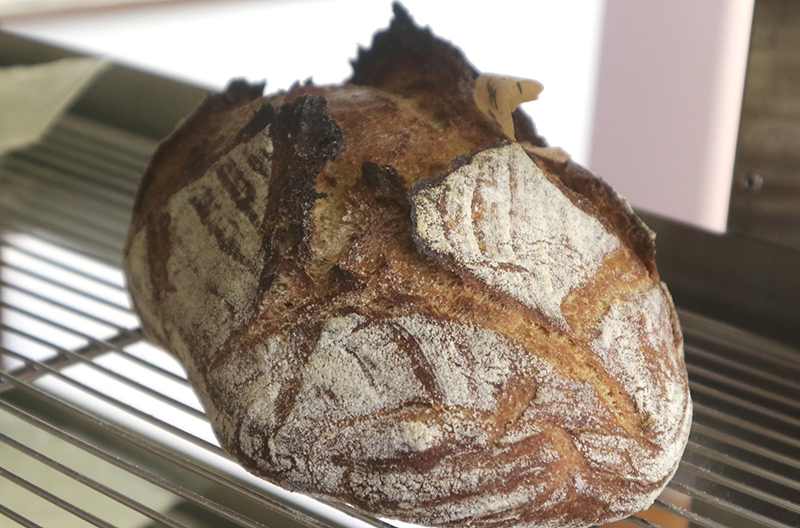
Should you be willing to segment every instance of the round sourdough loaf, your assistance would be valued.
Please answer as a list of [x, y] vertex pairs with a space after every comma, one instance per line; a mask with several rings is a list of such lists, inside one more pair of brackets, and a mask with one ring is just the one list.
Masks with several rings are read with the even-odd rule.
[[649, 506], [675, 472], [687, 439], [691, 416], [680, 328], [670, 297], [655, 268], [652, 234], [604, 181], [547, 147], [525, 115], [499, 104], [532, 85], [479, 75], [455, 48], [420, 28], [397, 6], [395, 20], [354, 63], [354, 77], [342, 86], [297, 85], [285, 93], [262, 98], [263, 87], [234, 81], [225, 93], [211, 96], [158, 148], [140, 186], [124, 256], [128, 286], [145, 335], [180, 358], [224, 449], [248, 470], [283, 487], [351, 505], [377, 516], [436, 526], [509, 527], [578, 527], [621, 518]]

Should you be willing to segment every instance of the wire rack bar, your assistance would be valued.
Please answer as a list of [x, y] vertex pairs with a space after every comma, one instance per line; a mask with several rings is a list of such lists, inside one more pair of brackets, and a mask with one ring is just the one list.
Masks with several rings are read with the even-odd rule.
[[627, 518], [626, 517], [625, 521], [636, 526], [643, 528], [662, 528], [662, 526], [654, 523], [650, 521], [637, 516], [631, 516]]
[[[41, 420], [29, 414], [10, 403], [0, 400], [0, 408], [79, 448], [104, 461], [114, 465], [125, 471], [226, 519], [247, 528], [266, 528], [263, 524], [243, 516], [201, 495], [173, 483], [156, 474], [141, 468], [80, 439]], [[89, 416], [76, 408], [52, 397], [45, 397], [60, 409], [83, 418]], [[33, 391], [38, 392], [37, 396], [41, 396], [46, 393], [20, 382], [7, 374], [3, 374], [19, 387], [27, 392]], [[107, 428], [109, 424], [98, 419], [98, 425]]]
[[708, 480], [753, 497], [777, 506], [791, 512], [800, 514], [800, 505], [788, 500], [778, 497], [773, 494], [752, 486], [724, 476], [703, 467], [698, 466], [685, 460], [681, 461], [680, 466], [683, 470], [702, 477]]
[[136, 191], [142, 174], [147, 165], [150, 155], [154, 147], [148, 144], [148, 153], [123, 150], [119, 148], [109, 148], [107, 143], [102, 145], [95, 139], [89, 139], [71, 131], [66, 131], [60, 126], [51, 131], [47, 142], [42, 144], [43, 148], [57, 152], [61, 155], [68, 155], [73, 160], [80, 163], [90, 165], [94, 163], [103, 164], [108, 167], [108, 173], [118, 176], [116, 184], [130, 190], [133, 195]]
[[127, 305], [111, 301], [109, 299], [94, 294], [83, 289], [77, 288], [62, 281], [55, 280], [39, 272], [24, 268], [4, 261], [3, 266], [8, 269], [51, 285], [81, 296], [85, 298], [107, 306], [116, 310], [121, 310], [130, 313]]
[[751, 521], [765, 525], [771, 528], [797, 528], [792, 526], [752, 511], [703, 491], [674, 480], [670, 483], [670, 487], [691, 497], [702, 501], [708, 504], [729, 512]]
[[119, 157], [114, 160], [114, 154], [110, 149], [105, 156], [98, 156], [87, 151], [85, 143], [70, 141], [63, 135], [49, 136], [46, 141], [16, 152], [14, 156], [14, 163], [21, 162], [23, 167], [28, 167], [34, 172], [40, 168], [45, 170], [54, 177], [61, 179], [90, 180], [107, 187], [117, 189], [128, 195], [135, 194], [143, 169], [146, 168], [147, 160]]
[[118, 283], [112, 279], [101, 277], [83, 270], [76, 266], [69, 266], [53, 258], [49, 258], [21, 247], [4, 244], [0, 244], [0, 250], [4, 250], [12, 252], [53, 267], [60, 268], [68, 272], [95, 283], [105, 288], [113, 289], [122, 294], [126, 294], [125, 287]]
[[[41, 209], [52, 215], [54, 213], [71, 222], [78, 224], [82, 223], [93, 226], [94, 230], [107, 236], [124, 237], [126, 224], [124, 210], [121, 205], [115, 207], [111, 204], [98, 206], [92, 198], [82, 191], [73, 191], [48, 185], [37, 187], [34, 192], [27, 193], [24, 200], [20, 201], [19, 205], [29, 208]], [[27, 179], [24, 174], [18, 174], [12, 170], [4, 172], [4, 178], [10, 182], [23, 182]], [[132, 199], [122, 203], [132, 204]]]
[[[39, 363], [49, 368], [59, 370], [74, 364], [74, 361], [64, 356], [56, 355]], [[13, 374], [19, 379], [26, 382], [33, 381], [39, 377], [45, 372], [41, 369], [37, 369], [32, 367], [27, 367], [14, 371]], [[83, 357], [90, 358], [108, 351], [104, 348], [90, 346], [80, 350]], [[14, 387], [8, 382], [3, 380], [3, 376], [0, 374], [0, 394]], [[141, 338], [130, 341], [132, 343], [140, 340]], [[22, 356], [26, 359], [31, 359], [26, 356]], [[7, 354], [9, 352], [2, 352]]]
[[33, 459], [67, 476], [77, 482], [145, 516], [170, 528], [186, 528], [185, 524], [179, 523], [115, 490], [108, 487], [34, 450], [0, 432], [0, 441]]
[[115, 526], [45, 490], [11, 472], [0, 466], [0, 477], [5, 478], [20, 487], [57, 506], [67, 512], [99, 528], [116, 528]]
[[796, 448], [800, 447], [800, 439], [795, 437], [780, 433], [729, 414], [697, 403], [693, 403], [695, 416], [701, 417], [708, 416], [732, 426], [746, 430]]
[[694, 422], [692, 426], [692, 431], [693, 435], [701, 435], [727, 444], [731, 446], [739, 448], [747, 452], [761, 456], [793, 468], [800, 470], [800, 460], [776, 452], [772, 450], [748, 441], [707, 426], [701, 423]]
[[176, 436], [187, 442], [219, 455], [225, 456], [223, 451], [216, 445], [189, 433], [182, 429], [155, 417], [127, 403], [121, 401], [107, 394], [74, 379], [53, 368], [0, 346], [0, 352], [32, 366], [43, 373], [47, 373], [64, 382], [80, 390], [84, 393], [116, 407], [138, 418], [151, 425], [155, 426]]
[[30, 185], [31, 180], [35, 178], [40, 185], [37, 186], [37, 196], [41, 196], [41, 193], [52, 198], [62, 198], [68, 195], [71, 200], [79, 200], [91, 206], [93, 210], [99, 210], [122, 222], [130, 214], [127, 209], [132, 203], [134, 195], [129, 190], [116, 188], [99, 182], [95, 180], [70, 178], [51, 168], [39, 165], [23, 156], [17, 156], [9, 160], [4, 167], [4, 177], [7, 181], [21, 185]]
[[[76, 151], [90, 154], [95, 158], [115, 161], [114, 169], [131, 165], [136, 166], [145, 166], [157, 144], [154, 140], [130, 133], [117, 127], [111, 126], [73, 114], [65, 114], [48, 133], [44, 141], [40, 142], [37, 146], [49, 146], [53, 144], [64, 144]], [[132, 176], [137, 181], [141, 178], [141, 173]]]
[[[140, 329], [132, 329], [121, 326], [107, 319], [102, 318], [72, 305], [64, 303], [52, 298], [36, 292], [16, 283], [10, 283], [4, 280], [0, 279], [0, 286], [6, 289], [14, 290], [67, 311], [74, 313], [92, 321], [109, 327], [115, 330], [120, 334], [136, 334], [141, 336]], [[46, 281], [50, 284], [58, 288], [62, 287], [61, 283], [50, 281]], [[113, 309], [126, 311], [131, 316], [129, 311], [113, 305]], [[67, 290], [73, 292], [82, 295], [79, 291], [71, 290]]]
[[800, 355], [797, 350], [731, 326], [706, 318], [685, 310], [678, 309], [686, 342], [696, 346], [701, 342], [708, 351], [710, 345], [714, 345], [729, 354], [734, 353], [750, 357], [753, 365], [769, 365], [771, 370], [784, 373], [788, 376], [793, 376], [800, 373]]
[[[0, 301], [0, 308], [6, 308], [47, 324], [53, 327], [88, 341], [90, 346], [116, 353], [128, 360], [153, 372], [166, 377], [170, 380], [188, 387], [188, 383], [185, 377], [141, 359], [125, 350], [121, 346], [106, 340], [98, 339], [83, 332], [79, 332], [72, 327], [61, 324], [49, 318], [43, 317], [36, 313], [5, 302]], [[85, 362], [97, 355], [97, 351], [90, 355], [84, 353], [80, 350], [74, 351], [65, 350], [63, 355], [70, 360], [69, 364], [73, 364], [78, 361]], [[9, 327], [10, 331], [20, 333], [17, 329]]]
[[756, 465], [706, 447], [690, 440], [687, 446], [687, 450], [704, 456], [709, 459], [724, 463], [728, 466], [737, 468], [770, 481], [795, 490], [800, 492], [800, 481], [796, 478], [789, 478], [768, 470]]
[[[126, 346], [144, 340], [144, 337], [139, 329], [131, 330], [120, 326], [82, 310], [13, 284], [0, 280], [0, 288], [13, 290], [58, 308], [66, 310], [99, 324], [108, 326], [118, 334], [111, 339], [98, 339], [49, 319], [44, 319], [50, 324], [57, 328], [89, 341], [89, 345], [74, 352], [80, 356], [86, 358], [91, 358], [108, 351], [114, 351], [126, 359], [166, 377], [175, 382], [188, 385], [185, 377], [141, 359], [125, 350]], [[57, 356], [44, 362], [54, 368], [62, 368], [75, 362], [66, 356]], [[33, 313], [22, 310], [18, 307], [1, 301], [0, 306], [18, 310], [22, 313]], [[31, 378], [38, 376], [38, 372], [34, 370], [24, 375], [17, 372], [18, 376], [31, 376]], [[3, 383], [0, 381], [0, 393], [3, 389]]]
[[687, 369], [688, 373], [696, 377], [700, 377], [726, 385], [739, 391], [766, 398], [782, 405], [796, 409], [800, 414], [800, 402], [779, 394], [774, 391], [763, 389], [752, 385], [712, 371], [708, 369], [691, 364], [687, 364]]
[[37, 213], [26, 207], [18, 207], [3, 220], [3, 227], [7, 230], [38, 237], [55, 243], [105, 263], [121, 267], [121, 257], [123, 246], [123, 242], [117, 238], [100, 237], [90, 224], [85, 224], [83, 231], [80, 225], [71, 224], [46, 212]]
[[764, 382], [768, 383], [789, 389], [800, 391], [800, 385], [790, 372], [783, 371], [784, 376], [780, 376], [775, 374], [753, 366], [747, 363], [705, 350], [697, 346], [687, 345], [685, 348], [687, 356], [694, 358], [700, 358], [737, 371], [742, 375], [750, 379], [756, 378]]
[[709, 396], [752, 412], [761, 417], [768, 417], [793, 427], [800, 428], [800, 419], [782, 412], [771, 409], [759, 404], [753, 403], [736, 396], [708, 386], [695, 380], [690, 379], [689, 386], [693, 394], [701, 394]]
[[8, 241], [0, 243], [0, 248], [9, 250], [55, 267], [58, 267], [109, 288], [115, 289], [122, 293], [126, 293], [126, 289], [121, 282], [122, 278], [120, 273], [120, 281], [112, 280], [87, 271], [80, 266], [71, 264], [42, 254]]
[[[656, 499], [654, 504], [663, 510], [686, 519], [702, 528], [728, 528], [730, 527], [693, 512], [677, 506], [661, 499]], [[670, 488], [674, 487], [670, 483]]]
[[76, 174], [87, 180], [121, 191], [125, 195], [135, 195], [138, 188], [138, 182], [148, 160], [129, 163], [116, 159], [107, 159], [91, 154], [74, 142], [65, 142], [63, 135], [60, 141], [50, 141], [35, 146], [25, 151], [21, 157], [34, 164], [55, 167], [66, 173]]
[[[204, 420], [206, 415], [201, 411], [166, 395], [161, 392], [146, 386], [115, 371], [107, 368], [75, 352], [62, 348], [29, 333], [11, 327], [0, 322], [0, 328], [53, 349], [57, 354], [65, 356], [72, 360], [74, 364], [82, 364], [113, 379], [131, 387], [147, 395], [189, 415]], [[24, 358], [37, 368], [46, 368], [52, 371], [52, 368], [19, 354], [14, 354]], [[4, 353], [9, 354], [14, 352], [3, 348]]]
[[0, 504], [0, 515], [2, 515], [22, 526], [24, 528], [43, 528], [42, 526], [24, 517], [18, 513], [8, 508], [2, 504]]
[[[65, 114], [51, 130], [50, 135], [64, 137], [66, 141], [77, 146], [89, 145], [93, 148], [102, 150], [106, 155], [120, 156], [136, 160], [142, 160], [144, 165], [148, 161], [158, 142], [148, 138], [129, 132], [118, 127], [112, 126], [73, 114]], [[140, 173], [136, 179], [141, 178]]]
[[[84, 243], [91, 248], [98, 247], [104, 250], [113, 250], [120, 253], [125, 232], [121, 225], [117, 225], [117, 229], [111, 230], [100, 222], [90, 221], [76, 211], [59, 211], [55, 208], [51, 208], [49, 203], [41, 203], [37, 200], [26, 200], [9, 206], [9, 210], [13, 210], [13, 218], [9, 219], [9, 225], [21, 231], [27, 228], [38, 227], [80, 243]], [[43, 212], [35, 212], [36, 207], [42, 208]]]
[[[159, 446], [142, 435], [111, 423], [95, 416], [40, 389], [22, 381], [8, 373], [0, 372], [0, 377], [5, 377], [18, 388], [36, 398], [45, 401], [67, 415], [101, 428], [119, 440], [128, 442], [181, 468], [264, 506], [312, 528], [321, 528], [329, 526], [295, 508], [286, 505], [236, 482], [227, 476], [216, 473], [182, 456], [173, 450]], [[97, 457], [198, 505], [220, 514], [216, 509], [216, 504], [195, 493], [177, 486], [169, 481], [136, 466], [86, 442], [21, 409], [14, 405], [0, 399], [0, 407], [11, 414]], [[225, 515], [220, 515], [249, 528], [264, 528], [261, 524], [255, 521], [251, 522], [233, 511]], [[377, 528], [388, 528], [390, 525], [349, 510], [341, 510], [363, 522]], [[229, 460], [226, 454], [220, 451], [219, 456]], [[226, 508], [220, 506], [224, 511], [229, 512]]]

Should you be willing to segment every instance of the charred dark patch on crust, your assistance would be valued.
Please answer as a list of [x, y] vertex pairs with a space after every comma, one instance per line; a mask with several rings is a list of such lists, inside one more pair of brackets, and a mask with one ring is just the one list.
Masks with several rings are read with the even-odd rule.
[[[263, 232], [273, 234], [264, 240], [268, 247], [266, 253], [275, 257], [309, 259], [309, 241], [313, 227], [311, 223], [311, 210], [315, 201], [324, 196], [314, 189], [318, 175], [326, 163], [336, 158], [345, 148], [343, 135], [335, 120], [324, 113], [327, 106], [324, 97], [304, 95], [291, 102], [282, 106], [270, 129], [274, 147], [273, 158], [273, 169]], [[271, 274], [274, 270], [264, 270]]]
[[449, 43], [436, 37], [429, 28], [421, 28], [416, 25], [408, 13], [398, 2], [393, 7], [394, 17], [388, 29], [375, 35], [370, 50], [360, 49], [356, 60], [352, 63], [353, 75], [349, 81], [353, 84], [371, 86], [404, 96], [424, 93], [438, 98], [449, 95], [455, 101], [461, 96], [470, 101], [472, 88], [479, 73], [465, 58], [461, 51]]
[[330, 273], [331, 281], [335, 290], [344, 293], [362, 290], [365, 286], [358, 276], [351, 271], [342, 269], [339, 265], [335, 265], [331, 268]]
[[[468, 116], [473, 126], [479, 122], [486, 126], [487, 131], [494, 131], [494, 124], [485, 119], [474, 103], [472, 92], [479, 73], [467, 60], [459, 49], [449, 42], [434, 35], [429, 28], [418, 27], [408, 13], [398, 2], [393, 7], [394, 17], [389, 28], [375, 35], [370, 49], [360, 49], [356, 60], [352, 62], [353, 74], [349, 81], [353, 84], [378, 88], [399, 96], [414, 99], [420, 110], [435, 116], [435, 122], [442, 130], [462, 121]], [[546, 146], [545, 140], [538, 136], [531, 120], [522, 110], [518, 109], [512, 115], [518, 141], [529, 141], [536, 146]]]
[[264, 103], [253, 115], [249, 122], [238, 132], [235, 141], [237, 143], [249, 141], [253, 137], [260, 132], [270, 124], [271, 124], [275, 117], [275, 109], [268, 103]]
[[395, 199], [404, 195], [405, 193], [403, 182], [396, 169], [390, 165], [380, 165], [371, 161], [365, 161], [361, 166], [362, 177], [365, 183], [374, 190], [376, 200]]
[[229, 104], [235, 106], [251, 101], [262, 96], [266, 83], [263, 82], [251, 84], [243, 79], [232, 79], [225, 91], [220, 95], [223, 100]]

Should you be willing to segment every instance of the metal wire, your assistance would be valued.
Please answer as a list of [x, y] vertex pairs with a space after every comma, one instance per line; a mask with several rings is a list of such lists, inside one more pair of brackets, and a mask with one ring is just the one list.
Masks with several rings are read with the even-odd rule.
[[[109, 341], [96, 338], [86, 333], [75, 330], [73, 327], [59, 323], [29, 310], [0, 301], [0, 308], [6, 308], [40, 321], [44, 322], [53, 327], [72, 334], [87, 341], [93, 346], [115, 352], [124, 358], [171, 380], [188, 386], [185, 377], [143, 360], [127, 352], [123, 347]], [[72, 363], [77, 362], [87, 363], [94, 367], [99, 367], [90, 361], [86, 354], [80, 351], [74, 352], [64, 349], [63, 356], [70, 359]], [[30, 334], [21, 333], [12, 327], [8, 330], [27, 336]], [[158, 392], [159, 397], [164, 396]], [[144, 338], [136, 334], [140, 339]]]
[[[223, 475], [214, 472], [180, 455], [175, 451], [163, 447], [147, 439], [139, 433], [122, 428], [86, 412], [6, 373], [0, 375], [9, 379], [14, 385], [33, 396], [47, 401], [66, 414], [100, 427], [121, 441], [128, 442], [166, 460], [185, 471], [189, 471], [204, 479], [224, 487], [242, 496], [268, 506], [310, 527], [321, 527], [326, 525], [298, 510], [291, 509], [280, 503]], [[261, 523], [232, 511], [208, 499], [91, 444], [15, 406], [0, 399], [0, 408], [17, 417], [56, 437], [128, 472], [227, 519], [249, 528], [264, 528]], [[374, 520], [368, 523], [377, 527], [386, 527], [385, 523]]]
[[[102, 374], [131, 387], [182, 412], [200, 419], [204, 419], [205, 415], [202, 411], [168, 396], [159, 391], [140, 383], [84, 357], [79, 354], [52, 344], [38, 337], [0, 323], [0, 329], [24, 337], [30, 341], [51, 347], [56, 353], [67, 357], [75, 364], [82, 364]], [[35, 367], [36, 369], [49, 372], [55, 375], [60, 375], [60, 372], [38, 361], [32, 360], [23, 355], [18, 354], [3, 347], [2, 352]], [[81, 384], [82, 389], [87, 391], [94, 390]], [[29, 313], [19, 310], [15, 310], [24, 313]], [[186, 380], [181, 380], [184, 384]]]
[[777, 387], [771, 390], [763, 389], [746, 382], [736, 380], [728, 376], [714, 372], [708, 369], [696, 365], [688, 364], [687, 371], [696, 378], [701, 378], [723, 384], [730, 388], [735, 389], [740, 393], [747, 393], [751, 396], [759, 396], [770, 400], [775, 403], [795, 409], [800, 414], [800, 402], [775, 392]]
[[800, 459], [789, 457], [776, 452], [775, 451], [718, 430], [696, 422], [692, 426], [692, 434], [705, 436], [712, 439], [720, 441], [749, 453], [761, 456], [794, 468], [800, 470]]
[[800, 391], [800, 383], [796, 378], [785, 376], [786, 372], [784, 370], [784, 376], [777, 375], [755, 367], [749, 364], [729, 357], [725, 357], [706, 351], [701, 348], [693, 346], [686, 346], [686, 354], [693, 358], [698, 358], [712, 363], [719, 367], [725, 367], [735, 370], [738, 374], [751, 380], [756, 379], [762, 382], [772, 384], [777, 391], [779, 385], [781, 389], [786, 389]]
[[644, 528], [661, 528], [661, 526], [647, 520], [634, 515], [627, 518], [625, 521], [639, 527]]
[[[728, 466], [737, 468], [775, 483], [795, 490], [800, 491], [800, 481], [796, 478], [789, 478], [749, 462], [738, 459], [727, 454], [716, 451], [698, 444], [694, 441], [690, 441], [687, 446], [687, 451], [700, 454], [709, 459], [724, 463]], [[789, 509], [796, 511], [799, 505], [790, 503]]]
[[729, 528], [723, 524], [696, 513], [692, 511], [688, 511], [675, 505], [661, 499], [656, 499], [655, 504], [656, 506], [665, 511], [686, 519], [699, 526], [705, 528]]
[[690, 379], [689, 385], [693, 394], [709, 396], [719, 401], [731, 404], [742, 410], [747, 410], [762, 418], [769, 418], [787, 425], [795, 427], [800, 427], [800, 419], [785, 413], [757, 404], [721, 390], [710, 387], [708, 385]]
[[[673, 480], [669, 486], [695, 499], [698, 499], [721, 509], [737, 515], [745, 519], [765, 525], [771, 528], [797, 528], [792, 526], [749, 510], [729, 501], [716, 496], [701, 490]], [[737, 528], [735, 525], [729, 528]], [[686, 517], [685, 513], [680, 515]]]
[[[229, 509], [183, 487], [176, 485], [170, 481], [84, 441], [37, 418], [13, 405], [0, 400], [0, 408], [77, 447], [104, 461], [112, 464], [144, 480], [206, 509], [226, 519], [248, 528], [266, 528], [263, 524], [234, 512]], [[35, 397], [45, 399], [62, 411], [92, 421], [88, 414], [75, 407], [57, 399], [34, 387], [23, 382], [8, 374], [1, 374], [19, 388]], [[122, 439], [131, 440], [131, 435], [114, 427], [113, 433]], [[38, 495], [44, 496], [52, 503], [51, 494], [39, 489], [31, 489]], [[197, 469], [197, 465], [188, 463], [180, 467]], [[172, 453], [166, 455], [174, 461], [182, 460]], [[100, 421], [95, 423], [105, 428], [109, 427], [108, 423]], [[153, 452], [159, 450], [150, 445]], [[59, 504], [64, 502], [57, 498]]]
[[[219, 454], [223, 454], [222, 450], [216, 445], [188, 433], [182, 429], [155, 417], [83, 383], [79, 382], [44, 364], [33, 360], [2, 347], [0, 352], [10, 357], [20, 360], [73, 386], [87, 395], [92, 396], [112, 405], [148, 423], [171, 433], [194, 445]], [[10, 377], [0, 373], [0, 378], [4, 377], [14, 384], [14, 380], [22, 381], [15, 377]], [[167, 398], [162, 399], [167, 404]]]
[[30, 520], [16, 512], [7, 507], [0, 503], [0, 514], [10, 519], [25, 528], [43, 528], [42, 526]]
[[0, 476], [6, 479], [20, 487], [57, 506], [67, 512], [91, 524], [100, 528], [115, 528], [113, 525], [86, 511], [70, 503], [55, 495], [7, 470], [0, 466]]
[[83, 474], [68, 467], [20, 443], [0, 432], [0, 441], [12, 447], [18, 451], [47, 466], [71, 478], [77, 482], [114, 500], [141, 514], [170, 528], [185, 528], [184, 524], [176, 522], [162, 514], [94, 480], [87, 477]]
[[684, 460], [680, 463], [680, 468], [685, 471], [702, 477], [708, 480], [722, 485], [732, 490], [739, 491], [750, 496], [764, 501], [779, 507], [796, 513], [800, 513], [800, 506], [791, 501], [783, 499], [753, 486], [748, 485], [731, 478], [726, 477], [707, 468], [700, 467]]

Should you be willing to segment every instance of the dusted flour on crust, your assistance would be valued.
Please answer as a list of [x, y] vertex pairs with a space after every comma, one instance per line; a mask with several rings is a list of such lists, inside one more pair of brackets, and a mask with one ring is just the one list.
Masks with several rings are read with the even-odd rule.
[[560, 307], [568, 293], [583, 283], [598, 270], [604, 256], [620, 246], [620, 241], [595, 218], [577, 207], [537, 166], [519, 144], [512, 143], [502, 147], [488, 149], [473, 156], [469, 162], [439, 178], [421, 181], [410, 194], [416, 239], [422, 251], [466, 269], [488, 285], [499, 289], [541, 313], [552, 324], [567, 327]]
[[158, 148], [138, 193], [124, 257], [128, 286], [145, 334], [180, 358], [222, 445], [245, 469], [283, 487], [347, 504], [373, 515], [427, 525], [502, 528], [584, 527], [619, 519], [648, 507], [674, 474], [688, 436], [691, 414], [680, 328], [671, 299], [654, 266], [652, 236], [626, 203], [597, 177], [548, 149], [524, 114], [489, 118], [472, 96], [479, 75], [455, 48], [415, 25], [398, 6], [394, 22], [354, 64], [354, 78], [341, 86], [296, 85], [289, 91], [262, 98], [262, 87], [235, 81], [225, 93], [211, 96]]
[[[412, 316], [375, 321], [356, 314], [326, 319], [322, 332], [301, 372], [301, 393], [306, 394], [278, 424], [275, 404], [293, 377], [286, 369], [295, 353], [290, 339], [275, 336], [213, 373], [211, 384], [228, 387], [245, 409], [240, 427], [226, 432], [265, 472], [279, 471], [292, 487], [334, 497], [346, 490], [363, 508], [379, 507], [383, 515], [433, 525], [460, 523], [477, 526], [518, 525], [528, 517], [532, 526], [570, 526], [566, 518], [550, 524], [534, 519], [556, 517], [566, 496], [604, 510], [608, 520], [648, 506], [653, 496], [618, 492], [619, 483], [605, 474], [620, 475], [642, 488], [670, 477], [674, 469], [674, 446], [683, 447], [679, 438], [667, 437], [656, 447], [646, 440], [621, 429], [590, 383], [573, 380], [496, 332], [466, 324]], [[683, 407], [671, 416], [660, 412], [657, 419], [660, 434], [682, 435], [689, 422], [684, 394], [678, 391], [666, 405]], [[509, 400], [508, 392], [528, 391], [509, 420], [499, 421]], [[256, 380], [244, 386], [236, 382], [246, 376]]]

